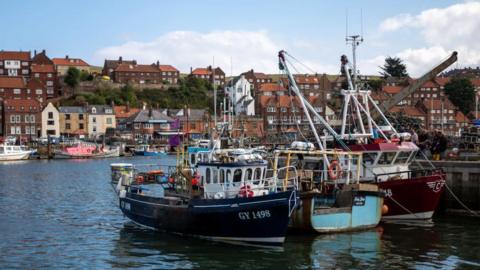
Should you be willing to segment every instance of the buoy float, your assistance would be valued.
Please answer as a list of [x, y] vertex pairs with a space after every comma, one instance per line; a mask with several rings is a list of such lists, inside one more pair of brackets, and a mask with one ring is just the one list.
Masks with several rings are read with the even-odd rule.
[[387, 205], [385, 203], [382, 207], [382, 215], [384, 215], [388, 213], [389, 209]]

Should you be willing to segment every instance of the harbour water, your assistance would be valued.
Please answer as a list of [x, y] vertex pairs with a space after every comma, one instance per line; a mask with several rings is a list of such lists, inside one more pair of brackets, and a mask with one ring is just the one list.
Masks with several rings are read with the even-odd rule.
[[370, 269], [374, 268], [395, 269], [480, 269], [480, 219], [469, 218], [436, 217], [432, 223], [413, 224], [382, 224], [374, 230], [352, 233], [327, 235], [303, 234], [289, 235], [284, 246], [276, 249], [224, 244], [156, 232], [138, 227], [122, 216], [117, 204], [117, 199], [109, 183], [110, 175], [109, 164], [115, 162], [174, 164], [173, 157], [154, 157], [150, 158], [126, 158], [95, 160], [64, 160], [24, 161], [0, 163], [0, 269], [98, 269], [119, 268], [148, 269], [286, 269]]

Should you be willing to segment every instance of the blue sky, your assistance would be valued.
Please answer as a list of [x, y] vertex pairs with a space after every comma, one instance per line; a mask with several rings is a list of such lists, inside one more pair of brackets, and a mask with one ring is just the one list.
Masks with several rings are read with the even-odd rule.
[[[157, 60], [176, 66], [183, 72], [187, 72], [190, 66], [206, 66], [215, 60], [225, 69], [237, 73], [249, 67], [268, 72], [275, 72], [276, 53], [277, 49], [285, 49], [305, 62], [318, 72], [336, 72], [340, 54], [349, 52], [344, 42], [345, 30], [345, 14], [347, 9], [349, 16], [349, 29], [351, 33], [360, 33], [360, 10], [363, 10], [363, 32], [366, 39], [359, 52], [365, 72], [374, 73], [380, 61], [387, 55], [403, 56], [414, 75], [447, 55], [450, 51], [461, 47], [473, 33], [465, 32], [461, 38], [467, 39], [457, 43], [441, 40], [442, 29], [434, 29], [438, 35], [433, 37], [428, 32], [432, 25], [438, 28], [434, 20], [437, 13], [444, 14], [442, 27], [448, 27], [448, 20], [468, 18], [473, 30], [479, 24], [480, 14], [475, 13], [479, 3], [459, 1], [217, 1], [213, 0], [193, 1], [47, 1], [9, 1], [1, 0], [0, 7], [5, 22], [12, 22], [0, 32], [0, 48], [6, 50], [36, 50], [46, 49], [49, 57], [69, 56], [82, 58], [91, 64], [102, 65], [104, 58], [116, 58], [120, 55], [129, 58], [135, 58], [147, 64]], [[478, 65], [477, 48], [466, 47], [465, 51], [469, 56], [461, 60], [461, 65]]]

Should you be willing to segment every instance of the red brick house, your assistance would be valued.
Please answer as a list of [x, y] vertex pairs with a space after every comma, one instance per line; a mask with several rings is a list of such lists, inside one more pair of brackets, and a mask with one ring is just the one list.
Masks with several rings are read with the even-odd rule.
[[159, 69], [161, 72], [161, 77], [162, 83], [167, 82], [170, 84], [177, 84], [180, 74], [179, 70], [174, 67], [170, 65], [162, 65], [157, 62], [157, 65]]
[[127, 83], [132, 82], [130, 83], [145, 84], [158, 84], [162, 82], [162, 78], [160, 69], [155, 65], [134, 65], [123, 63], [118, 65], [114, 71], [112, 76], [113, 80], [117, 83]]
[[118, 60], [109, 60], [105, 59], [104, 64], [102, 71], [102, 75], [105, 75], [110, 77], [111, 78], [113, 77], [113, 73], [114, 71], [120, 64], [137, 65], [137, 61], [135, 60], [123, 60], [123, 58], [121, 55]]
[[43, 52], [37, 54], [35, 50], [34, 57], [32, 58], [31, 73], [31, 77], [37, 79], [44, 84], [46, 90], [46, 94], [47, 98], [54, 98], [58, 96], [57, 76], [54, 63], [46, 54], [45, 50], [41, 51]]
[[0, 76], [10, 76], [14, 77], [19, 76], [26, 76], [26, 77], [30, 76], [30, 71], [31, 59], [30, 52], [24, 51], [0, 51]]
[[65, 58], [53, 58], [52, 60], [53, 62], [58, 76], [64, 76], [70, 67], [74, 67], [82, 71], [85, 71], [90, 72], [90, 66], [88, 63], [81, 59], [77, 58], [72, 58], [67, 55], [66, 54]]
[[223, 70], [219, 67], [213, 69], [211, 65], [206, 68], [197, 68], [192, 71], [191, 72], [190, 76], [192, 76], [196, 78], [204, 79], [217, 86], [223, 87], [225, 84], [225, 74]]
[[36, 78], [32, 78], [27, 82], [26, 87], [26, 99], [33, 99], [38, 100], [41, 104], [43, 106], [47, 104], [47, 91], [48, 93], [46, 86], [40, 80]]
[[252, 87], [252, 93], [255, 98], [257, 95], [258, 90], [262, 84], [267, 83], [271, 83], [273, 82], [272, 78], [267, 75], [264, 73], [256, 72], [252, 69], [248, 71], [241, 74], [242, 75], [244, 75], [247, 80], [251, 83]]
[[28, 97], [29, 95], [27, 92], [27, 87], [25, 81], [25, 79], [21, 77], [14, 77], [0, 76], [0, 98], [1, 100], [12, 99], [27, 99], [27, 95]]
[[36, 100], [32, 99], [28, 100], [24, 99], [8, 99], [3, 102], [4, 132], [4, 136], [14, 136], [18, 138], [22, 141], [29, 141], [39, 136], [41, 131], [41, 119], [42, 105]]

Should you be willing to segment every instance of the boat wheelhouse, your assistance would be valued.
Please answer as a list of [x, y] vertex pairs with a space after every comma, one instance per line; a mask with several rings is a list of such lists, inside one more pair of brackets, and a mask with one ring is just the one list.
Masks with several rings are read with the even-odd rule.
[[141, 144], [143, 145], [139, 145], [135, 146], [134, 153], [135, 155], [144, 156], [156, 156], [165, 155], [166, 153], [163, 149], [161, 150], [154, 150], [150, 148], [150, 145], [146, 144]]

